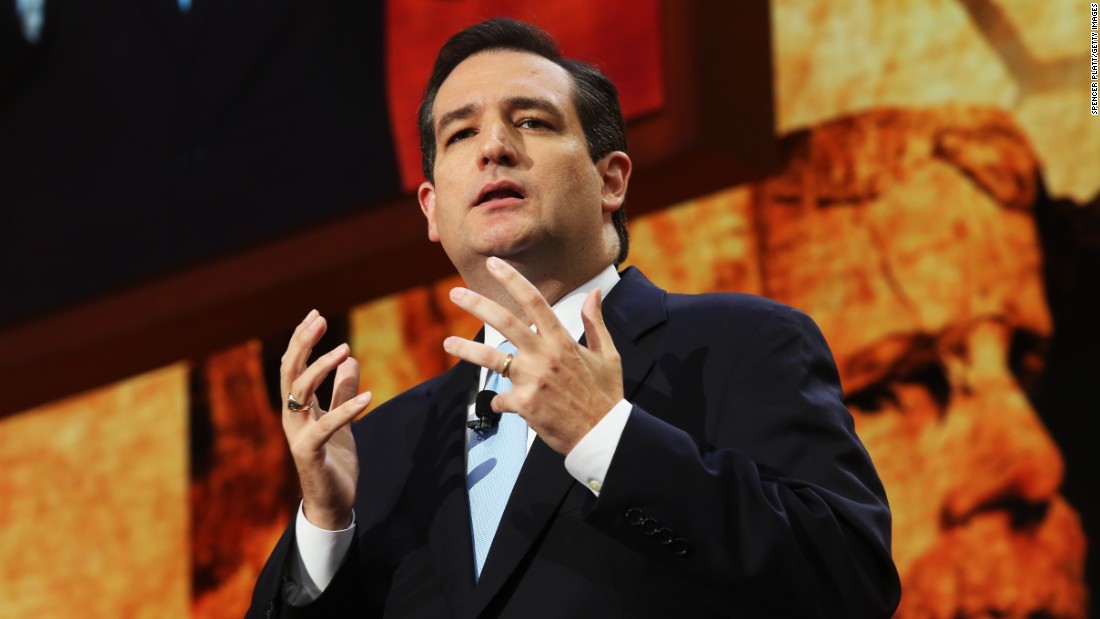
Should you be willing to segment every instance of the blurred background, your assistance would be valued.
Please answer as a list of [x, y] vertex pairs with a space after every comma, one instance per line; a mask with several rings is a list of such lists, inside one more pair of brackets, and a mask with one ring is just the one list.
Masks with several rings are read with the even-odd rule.
[[0, 295], [0, 617], [240, 617], [265, 558], [297, 506], [297, 487], [279, 420], [278, 362], [293, 327], [314, 307], [331, 321], [324, 350], [347, 340], [362, 365], [362, 382], [380, 402], [450, 366], [440, 340], [479, 329], [445, 299], [457, 279], [440, 248], [430, 242], [412, 191], [421, 180], [414, 112], [436, 51], [449, 34], [484, 18], [508, 14], [551, 31], [567, 55], [596, 63], [619, 85], [635, 167], [630, 194], [631, 263], [664, 288], [686, 292], [729, 290], [761, 294], [801, 308], [817, 320], [833, 349], [858, 431], [883, 477], [894, 513], [894, 552], [904, 587], [898, 617], [1087, 617], [1100, 588], [1098, 470], [1092, 421], [1100, 411], [1092, 388], [1100, 373], [1100, 118], [1089, 113], [1090, 4], [1081, 0], [749, 0], [742, 2], [463, 0], [0, 0]]

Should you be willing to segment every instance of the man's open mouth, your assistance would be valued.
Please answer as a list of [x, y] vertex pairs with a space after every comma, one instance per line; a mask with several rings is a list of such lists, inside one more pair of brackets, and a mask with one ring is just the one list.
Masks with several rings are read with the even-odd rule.
[[522, 199], [525, 197], [518, 187], [510, 183], [498, 183], [484, 187], [474, 205], [477, 206], [490, 202], [498, 200], [513, 199]]

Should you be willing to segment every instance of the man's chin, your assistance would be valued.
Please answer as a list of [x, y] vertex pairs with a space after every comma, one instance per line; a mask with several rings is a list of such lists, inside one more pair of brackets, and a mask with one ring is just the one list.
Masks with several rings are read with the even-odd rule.
[[945, 531], [934, 546], [911, 566], [903, 576], [902, 599], [896, 618], [954, 619], [976, 617], [1022, 618], [1083, 618], [1087, 617], [1088, 595], [1084, 580], [1086, 540], [1077, 514], [1059, 497], [1052, 502], [1041, 521], [1014, 528], [1011, 514], [1005, 511], [991, 511], [974, 515], [966, 524]]

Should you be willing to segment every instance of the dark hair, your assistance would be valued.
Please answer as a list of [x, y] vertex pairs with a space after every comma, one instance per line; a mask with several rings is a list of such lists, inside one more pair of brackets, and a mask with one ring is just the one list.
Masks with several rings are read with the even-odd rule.
[[[496, 50], [511, 50], [533, 53], [549, 60], [562, 67], [572, 76], [574, 84], [573, 100], [584, 132], [589, 153], [594, 163], [613, 151], [627, 151], [625, 127], [616, 87], [601, 71], [589, 64], [562, 57], [556, 42], [544, 31], [532, 25], [505, 18], [494, 18], [469, 27], [451, 36], [438, 53], [418, 111], [423, 173], [427, 179], [433, 180], [436, 148], [432, 110], [437, 93], [443, 82], [462, 61], [480, 52]], [[629, 242], [624, 204], [611, 216], [619, 241], [619, 251], [614, 264], [621, 264], [628, 254]]]

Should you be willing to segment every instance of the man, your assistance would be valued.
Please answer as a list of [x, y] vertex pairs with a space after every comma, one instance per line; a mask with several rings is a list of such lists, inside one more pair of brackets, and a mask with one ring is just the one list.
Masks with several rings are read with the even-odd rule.
[[[452, 36], [438, 56], [420, 113], [426, 181], [417, 193], [433, 241], [440, 242], [467, 285], [452, 291], [451, 301], [486, 324], [479, 341], [448, 337], [443, 348], [463, 360], [455, 368], [399, 396], [349, 428], [349, 422], [369, 404], [369, 394], [356, 396], [358, 368], [344, 344], [307, 366], [308, 355], [325, 329], [324, 319], [312, 311], [297, 328], [283, 360], [284, 426], [302, 485], [303, 509], [277, 546], [257, 584], [250, 616], [538, 617], [889, 616], [898, 602], [898, 580], [890, 555], [890, 516], [883, 490], [843, 404], [835, 367], [817, 328], [802, 313], [763, 299], [741, 295], [673, 296], [653, 286], [636, 270], [614, 271], [627, 249], [622, 207], [631, 172], [614, 85], [589, 66], [560, 58], [552, 41], [535, 27], [493, 19]], [[336, 371], [332, 410], [322, 413], [312, 393], [332, 370]], [[522, 438], [518, 462], [507, 449], [484, 455], [519, 425]], [[502, 415], [495, 429], [478, 426], [487, 405]], [[496, 514], [486, 507], [499, 499], [486, 487], [505, 488]], [[500, 393], [475, 403], [486, 385]]]
[[917, 110], [870, 110], [823, 124], [788, 138], [786, 171], [757, 186], [754, 208], [760, 246], [771, 248], [759, 268], [770, 296], [810, 311], [830, 339], [857, 427], [890, 493], [894, 528], [893, 554], [905, 591], [896, 617], [1088, 617], [1084, 572], [1086, 543], [1078, 514], [1059, 492], [1065, 471], [1062, 455], [1024, 391], [1041, 371], [1043, 345], [1053, 330], [1041, 276], [1042, 262], [1033, 211], [1040, 190], [1039, 160], [1011, 116], [1001, 110], [962, 106], [943, 106]]

